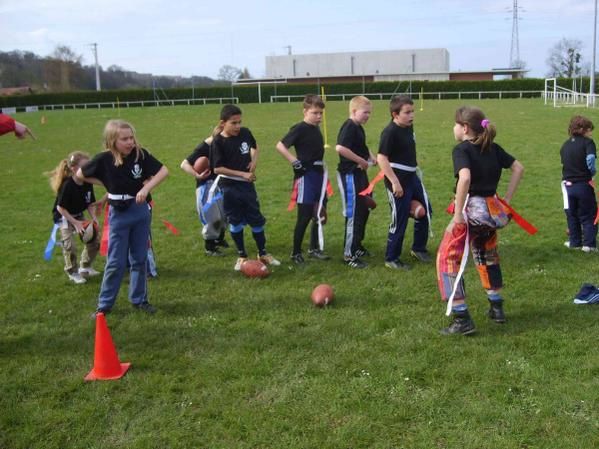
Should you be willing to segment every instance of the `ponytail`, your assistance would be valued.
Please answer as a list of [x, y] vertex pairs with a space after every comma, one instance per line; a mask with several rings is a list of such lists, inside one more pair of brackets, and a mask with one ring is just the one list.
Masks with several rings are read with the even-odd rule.
[[461, 124], [467, 124], [470, 129], [475, 136], [471, 143], [481, 146], [481, 151], [485, 151], [490, 147], [494, 140], [497, 133], [495, 125], [490, 122], [485, 116], [482, 110], [476, 107], [468, 106], [463, 106], [457, 110], [455, 116], [455, 122]]
[[44, 173], [45, 176], [49, 177], [49, 182], [52, 189], [57, 195], [66, 179], [74, 175], [75, 168], [79, 167], [82, 160], [89, 160], [90, 156], [86, 153], [79, 151], [74, 151], [68, 155], [66, 159], [61, 160], [54, 170]]

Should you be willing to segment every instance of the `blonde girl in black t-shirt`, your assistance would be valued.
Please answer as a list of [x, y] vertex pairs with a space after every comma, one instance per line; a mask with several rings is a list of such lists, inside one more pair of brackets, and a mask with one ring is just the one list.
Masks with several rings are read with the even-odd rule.
[[50, 186], [57, 196], [53, 208], [53, 221], [60, 225], [62, 248], [65, 264], [64, 269], [69, 279], [76, 284], [86, 283], [86, 277], [101, 274], [91, 266], [99, 250], [99, 243], [97, 233], [90, 241], [85, 244], [81, 257], [79, 269], [77, 265], [77, 254], [76, 237], [84, 232], [84, 211], [87, 210], [93, 222], [97, 224], [95, 212], [96, 206], [94, 192], [92, 184], [76, 179], [75, 174], [77, 170], [88, 162], [90, 158], [88, 154], [80, 151], [74, 151], [65, 159], [61, 160], [55, 169], [47, 174], [50, 179]]

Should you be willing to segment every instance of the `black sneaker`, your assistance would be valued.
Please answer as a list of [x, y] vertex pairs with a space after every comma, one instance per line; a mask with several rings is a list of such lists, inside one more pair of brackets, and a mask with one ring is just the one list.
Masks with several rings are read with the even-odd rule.
[[370, 257], [371, 255], [371, 254], [366, 248], [362, 247], [360, 247], [360, 248], [356, 250], [355, 255], [358, 257]]
[[330, 256], [326, 254], [322, 251], [319, 249], [312, 249], [308, 250], [308, 256], [311, 258], [319, 260], [329, 260]]
[[398, 259], [394, 261], [386, 261], [385, 264], [386, 267], [397, 270], [408, 271], [412, 268], [407, 264], [402, 262], [402, 261]]
[[505, 323], [506, 320], [502, 305], [503, 301], [489, 301], [490, 305], [489, 309], [487, 313], [489, 318], [497, 323]]
[[139, 304], [133, 304], [133, 307], [138, 310], [145, 312], [149, 314], [152, 314], [156, 313], [156, 309], [148, 302], [143, 302]]
[[470, 335], [476, 332], [475, 326], [473, 321], [468, 312], [464, 313], [466, 314], [453, 315], [453, 319], [451, 323], [448, 327], [441, 330], [440, 333], [443, 335], [452, 335], [457, 334], [466, 335]]
[[297, 265], [301, 265], [305, 263], [305, 260], [302, 254], [300, 253], [295, 254], [291, 255], [291, 261]]
[[229, 248], [230, 246], [226, 240], [224, 239], [222, 240], [216, 240], [215, 243], [216, 245], [221, 247], [224, 248]]
[[111, 309], [104, 309], [98, 308], [97, 310], [93, 312], [90, 316], [91, 319], [94, 320], [96, 319], [98, 314], [101, 313], [105, 315], [109, 314], [111, 311]]
[[433, 260], [432, 259], [428, 252], [424, 251], [419, 251], [411, 250], [410, 253], [413, 258], [423, 263], [429, 263]]
[[225, 254], [221, 252], [218, 248], [213, 248], [215, 249], [211, 250], [206, 249], [205, 252], [206, 256], [213, 257], [223, 257]]
[[357, 256], [355, 256], [349, 259], [345, 259], [345, 264], [351, 268], [362, 269], [366, 268], [368, 265], [364, 262], [360, 260]]

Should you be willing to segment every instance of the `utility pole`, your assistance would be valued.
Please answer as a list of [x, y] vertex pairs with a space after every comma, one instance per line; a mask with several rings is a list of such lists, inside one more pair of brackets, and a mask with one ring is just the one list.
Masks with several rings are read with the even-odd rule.
[[92, 43], [90, 45], [94, 54], [95, 62], [96, 85], [96, 91], [101, 91], [100, 76], [98, 60], [97, 45], [97, 43]]
[[519, 44], [518, 21], [518, 0], [513, 0], [513, 6], [512, 13], [513, 17], [512, 30], [511, 46], [510, 55], [510, 67], [513, 68], [520, 64]]
[[594, 25], [593, 42], [593, 46], [592, 65], [590, 77], [590, 95], [591, 103], [594, 107], [595, 101], [595, 96], [594, 98], [595, 90], [595, 81], [596, 59], [596, 51], [597, 17], [597, 0], [595, 0], [594, 5]]

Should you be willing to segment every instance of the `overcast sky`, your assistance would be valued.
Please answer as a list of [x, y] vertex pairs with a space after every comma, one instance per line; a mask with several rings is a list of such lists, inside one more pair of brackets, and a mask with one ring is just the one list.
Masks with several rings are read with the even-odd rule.
[[[248, 69], [253, 77], [265, 76], [265, 56], [287, 54], [286, 46], [291, 46], [294, 54], [421, 48], [447, 48], [450, 52], [450, 70], [484, 70], [508, 66], [512, 31], [512, 0], [477, 1], [473, 0], [351, 0], [337, 1], [315, 0], [224, 0], [211, 2], [200, 0], [0, 0], [0, 51], [25, 50], [46, 56], [59, 44], [67, 45], [83, 56], [85, 65], [94, 63], [90, 43], [97, 42], [100, 64], [105, 68], [114, 64], [130, 70], [158, 75], [203, 75], [215, 78], [220, 67], [226, 64]], [[529, 76], [544, 77], [548, 69], [545, 62], [550, 48], [563, 37], [583, 41], [583, 58], [590, 63], [592, 50], [594, 0], [520, 0], [519, 42], [521, 58], [530, 70]]]

